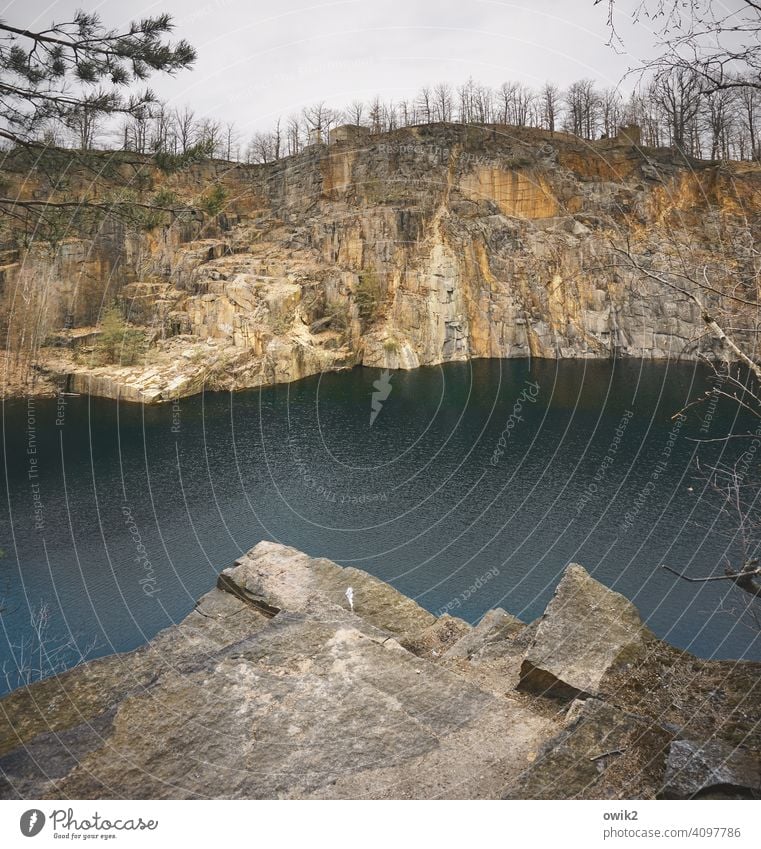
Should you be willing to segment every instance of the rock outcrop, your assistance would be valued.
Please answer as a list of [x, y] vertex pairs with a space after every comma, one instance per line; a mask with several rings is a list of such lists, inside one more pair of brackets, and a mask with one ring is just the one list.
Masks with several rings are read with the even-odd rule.
[[531, 766], [508, 786], [505, 798], [520, 799], [637, 798], [650, 796], [662, 781], [666, 749], [670, 735], [657, 725], [602, 701], [590, 699], [572, 704], [569, 709], [565, 726], [556, 736], [545, 743]]
[[723, 793], [730, 796], [761, 798], [761, 761], [751, 753], [716, 740], [701, 743], [689, 740], [675, 740], [670, 744], [663, 793], [664, 798], [689, 798], [696, 797], [709, 798], [714, 795]]
[[522, 665], [520, 687], [537, 693], [569, 697], [599, 695], [602, 682], [613, 667], [629, 664], [644, 655], [646, 643], [654, 637], [643, 625], [635, 606], [621, 595], [613, 592], [591, 578], [579, 564], [570, 564], [540, 622]]
[[[142, 182], [194, 204], [214, 182], [224, 187], [228, 198], [223, 215], [149, 225], [137, 233], [115, 225], [89, 243], [70, 239], [55, 251], [39, 246], [9, 254], [1, 269], [6, 301], [22, 286], [28, 315], [17, 316], [63, 347], [39, 351], [39, 366], [72, 389], [152, 403], [198, 392], [202, 387], [232, 389], [275, 383], [359, 364], [402, 369], [478, 357], [726, 357], [720, 342], [705, 334], [699, 307], [690, 299], [688, 282], [680, 293], [644, 276], [614, 248], [628, 242], [634, 259], [647, 268], [672, 268], [678, 255], [680, 271], [711, 269], [711, 307], [732, 311], [734, 332], [742, 342], [747, 319], [717, 294], [751, 278], [761, 184], [761, 170], [755, 165], [683, 161], [672, 152], [517, 128], [435, 125], [408, 128], [381, 136], [336, 134], [332, 145], [317, 144], [298, 155], [263, 167], [199, 162], [176, 174], [163, 174], [149, 158], [114, 163], [97, 185], [105, 195], [119, 179]], [[147, 330], [153, 342], [144, 360], [135, 365], [98, 365], [86, 343], [71, 351], [72, 340], [60, 328], [92, 325], [100, 305], [118, 296], [131, 320]], [[21, 191], [56, 194], [42, 173], [15, 174], [12, 156], [4, 166]], [[89, 171], [81, 191], [93, 184]]]
[[[490, 611], [476, 628], [450, 616], [435, 617], [385, 583], [361, 571], [311, 557], [279, 544], [262, 542], [220, 575], [217, 587], [201, 599], [186, 619], [134, 652], [96, 660], [13, 693], [0, 701], [0, 797], [11, 798], [618, 798], [715, 794], [758, 794], [759, 700], [748, 700], [748, 683], [761, 675], [760, 664], [721, 665], [680, 655], [680, 662], [689, 669], [692, 693], [706, 705], [698, 725], [678, 709], [683, 690], [664, 671], [673, 650], [653, 638], [632, 657], [626, 672], [627, 691], [613, 666], [593, 686], [573, 687], [575, 693], [595, 689], [599, 696], [567, 700], [567, 692], [539, 695], [516, 689], [526, 657], [563, 629], [550, 622], [568, 613], [556, 603], [573, 585], [577, 612], [586, 598], [595, 600], [572, 644], [580, 649], [596, 635], [597, 619], [623, 607], [620, 597], [598, 584], [578, 567], [569, 567], [558, 594], [539, 625], [524, 625], [504, 611]], [[617, 638], [638, 645], [643, 627], [634, 616], [625, 616]], [[673, 708], [668, 717], [647, 695], [655, 683]], [[722, 678], [722, 703], [710, 707], [716, 678]], [[574, 668], [567, 648], [562, 656], [566, 671]], [[635, 705], [632, 690], [646, 700]]]

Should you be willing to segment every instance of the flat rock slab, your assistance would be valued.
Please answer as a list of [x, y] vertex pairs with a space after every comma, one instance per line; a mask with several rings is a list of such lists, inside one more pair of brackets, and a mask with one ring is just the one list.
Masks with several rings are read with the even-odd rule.
[[563, 698], [574, 698], [580, 695], [598, 695], [603, 678], [610, 669], [632, 661], [642, 656], [646, 645], [653, 637], [643, 624], [635, 606], [623, 596], [612, 591], [591, 577], [583, 567], [572, 563], [567, 569], [539, 624], [521, 667], [520, 689], [544, 695]]
[[278, 544], [264, 541], [253, 548], [231, 568], [223, 571], [221, 578], [240, 588], [242, 597], [271, 611], [286, 610], [293, 612], [303, 611], [309, 603], [314, 610], [321, 603], [329, 607], [336, 606], [348, 611], [352, 607], [345, 593], [350, 586], [353, 592], [353, 609], [357, 616], [374, 626], [398, 637], [415, 634], [435, 624], [438, 618], [386, 583], [358, 569], [342, 567], [325, 558], [313, 558], [295, 549]]

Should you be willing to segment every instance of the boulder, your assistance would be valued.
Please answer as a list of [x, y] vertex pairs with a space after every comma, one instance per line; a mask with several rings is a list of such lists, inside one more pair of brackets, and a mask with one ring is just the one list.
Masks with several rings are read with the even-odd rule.
[[592, 578], [584, 568], [576, 564], [569, 564], [538, 626], [521, 666], [519, 689], [553, 697], [568, 698], [600, 694], [603, 679], [609, 670], [641, 657], [647, 643], [654, 637], [643, 624], [636, 608], [630, 601]]
[[354, 611], [361, 620], [399, 638], [413, 635], [437, 622], [437, 617], [430, 613], [383, 581], [355, 568], [340, 566], [324, 558], [313, 558], [295, 549], [264, 540], [235, 562], [234, 566], [222, 572], [220, 578], [230, 592], [233, 585], [251, 602], [273, 613], [283, 609], [292, 612], [303, 612], [309, 602], [313, 611], [320, 605], [331, 607], [336, 606], [348, 611], [351, 606], [345, 592], [352, 586]]
[[663, 772], [664, 753], [670, 736], [657, 726], [643, 722], [641, 718], [594, 698], [573, 703], [566, 725], [558, 734], [543, 745], [533, 763], [515, 780], [508, 785], [503, 798], [516, 799], [536, 799], [645, 798], [652, 797]]
[[512, 639], [525, 628], [525, 624], [519, 619], [500, 608], [496, 608], [486, 612], [476, 626], [461, 637], [445, 654], [445, 658], [472, 658], [492, 644], [507, 639]]
[[726, 798], [750, 798], [761, 799], [761, 754], [742, 747], [736, 747], [718, 739], [702, 742], [684, 739], [673, 740], [669, 750], [664, 785], [660, 794], [661, 798], [684, 799], [697, 797]]

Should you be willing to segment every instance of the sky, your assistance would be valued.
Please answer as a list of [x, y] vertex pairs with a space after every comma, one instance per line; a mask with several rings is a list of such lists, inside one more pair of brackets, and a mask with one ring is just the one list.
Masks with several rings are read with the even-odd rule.
[[[127, 3], [110, 0], [89, 0], [87, 11], [98, 11], [107, 26], [119, 27], [136, 18], [168, 12], [175, 18], [175, 35], [194, 44], [200, 56], [193, 70], [179, 73], [175, 78], [154, 76], [149, 85], [173, 106], [191, 105], [200, 116], [235, 122], [243, 135], [270, 128], [279, 115], [284, 117], [322, 99], [335, 108], [379, 95], [384, 99], [410, 98], [424, 85], [446, 80], [456, 86], [470, 78], [495, 87], [509, 79], [538, 87], [548, 80], [563, 86], [578, 78], [594, 78], [602, 85], [618, 85], [627, 69], [652, 53], [655, 39], [645, 20], [633, 25], [629, 16], [637, 0], [619, 0], [618, 28], [626, 49], [608, 47], [607, 8], [590, 0], [539, 0], [516, 2], [497, 0], [305, 0], [162, 0]], [[85, 3], [36, 0], [0, 2], [0, 16], [10, 24], [37, 29], [67, 18]], [[628, 77], [622, 87], [628, 93], [635, 81]]]

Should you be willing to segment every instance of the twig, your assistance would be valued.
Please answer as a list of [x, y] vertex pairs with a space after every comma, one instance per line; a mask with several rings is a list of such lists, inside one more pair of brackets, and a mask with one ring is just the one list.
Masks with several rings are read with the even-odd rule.
[[616, 749], [608, 751], [590, 757], [589, 760], [593, 762], [600, 760], [609, 756], [622, 754], [626, 749]]

